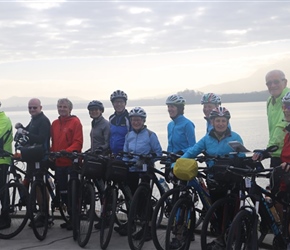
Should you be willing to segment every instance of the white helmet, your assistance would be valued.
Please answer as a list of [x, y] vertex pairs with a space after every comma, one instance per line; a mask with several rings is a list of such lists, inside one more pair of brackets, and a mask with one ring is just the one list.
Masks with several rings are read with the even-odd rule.
[[123, 98], [126, 102], [128, 98], [126, 93], [124, 91], [120, 90], [117, 90], [113, 92], [110, 97], [110, 101], [112, 102], [117, 98]]
[[172, 104], [173, 105], [185, 105], [186, 101], [182, 96], [176, 94], [169, 96], [166, 100], [166, 105]]
[[140, 107], [136, 107], [132, 109], [129, 113], [129, 117], [137, 116], [139, 117], [146, 118], [147, 116], [147, 115], [144, 109]]

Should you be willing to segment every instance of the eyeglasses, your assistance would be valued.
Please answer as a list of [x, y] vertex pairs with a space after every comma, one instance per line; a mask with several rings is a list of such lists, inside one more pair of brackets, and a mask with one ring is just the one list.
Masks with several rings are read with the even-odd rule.
[[32, 107], [28, 107], [29, 110], [34, 109], [35, 110], [39, 107], [34, 106]]
[[280, 80], [275, 80], [266, 82], [266, 85], [269, 86], [273, 84], [273, 85], [277, 85], [281, 82], [285, 80], [286, 79], [282, 79]]
[[287, 105], [283, 104], [282, 107], [283, 111], [290, 111], [290, 105], [289, 104]]

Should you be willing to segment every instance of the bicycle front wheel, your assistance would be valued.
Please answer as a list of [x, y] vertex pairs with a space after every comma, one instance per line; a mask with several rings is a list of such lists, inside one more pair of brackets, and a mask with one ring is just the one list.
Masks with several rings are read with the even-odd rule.
[[95, 192], [93, 187], [92, 184], [88, 183], [84, 183], [84, 185], [82, 185], [81, 191], [80, 204], [79, 209], [80, 213], [78, 217], [78, 242], [79, 246], [84, 247], [88, 242], [90, 238], [92, 230], [94, 220], [95, 210]]
[[15, 236], [20, 233], [26, 224], [29, 216], [27, 207], [28, 201], [28, 192], [26, 188], [22, 184], [13, 182], [14, 183], [7, 183], [0, 191], [0, 200], [2, 201], [1, 213], [5, 214], [5, 218], [7, 215], [7, 227], [0, 229], [0, 239], [9, 239]]
[[128, 242], [131, 250], [137, 250], [141, 249], [145, 241], [151, 239], [151, 231], [149, 228], [149, 223], [151, 220], [152, 210], [151, 195], [151, 191], [149, 186], [140, 184], [133, 196], [129, 212], [128, 223]]
[[46, 236], [48, 229], [48, 220], [49, 214], [48, 203], [47, 199], [48, 199], [47, 191], [45, 183], [40, 181], [34, 181], [32, 185], [31, 190], [29, 201], [29, 210], [30, 224], [37, 239], [42, 240], [44, 240]]
[[232, 224], [228, 235], [226, 249], [229, 250], [242, 250], [251, 249], [253, 250], [258, 249], [257, 243], [258, 241], [257, 237], [257, 233], [254, 234], [255, 230], [257, 231], [257, 226], [253, 226], [256, 224], [255, 221], [257, 218], [255, 219], [254, 215], [250, 212], [246, 210], [242, 210], [237, 213], [237, 214]]
[[179, 199], [175, 204], [171, 212], [166, 230], [165, 249], [171, 249], [188, 250], [190, 246], [191, 240], [192, 239], [195, 227], [195, 211], [194, 206], [192, 202], [191, 197], [185, 197]]
[[100, 241], [100, 245], [102, 249], [106, 249], [110, 241], [112, 235], [114, 223], [115, 221], [116, 212], [117, 200], [117, 193], [116, 189], [111, 186], [107, 187], [104, 194], [103, 201], [101, 215], [101, 220]]
[[176, 200], [178, 199], [180, 192], [180, 188], [169, 189], [166, 193], [163, 194], [161, 198], [157, 203], [153, 212], [152, 220], [151, 222], [152, 236], [153, 242], [157, 250], [165, 250], [165, 244], [166, 228], [168, 223], [168, 219], [169, 217]]
[[229, 230], [229, 226], [230, 226], [235, 214], [236, 206], [236, 199], [231, 197], [227, 197], [216, 201], [210, 208], [207, 212], [202, 225], [201, 234], [201, 249], [208, 249], [208, 247], [212, 247], [213, 245], [217, 244], [222, 247], [225, 247], [227, 235]]

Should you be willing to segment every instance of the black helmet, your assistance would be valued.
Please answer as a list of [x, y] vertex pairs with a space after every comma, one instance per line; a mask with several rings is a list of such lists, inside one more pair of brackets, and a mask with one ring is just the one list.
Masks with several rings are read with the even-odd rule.
[[103, 112], [104, 112], [104, 107], [102, 103], [102, 102], [96, 100], [92, 100], [94, 101], [91, 101], [88, 105], [87, 109], [90, 110], [94, 108], [98, 108], [99, 109]]

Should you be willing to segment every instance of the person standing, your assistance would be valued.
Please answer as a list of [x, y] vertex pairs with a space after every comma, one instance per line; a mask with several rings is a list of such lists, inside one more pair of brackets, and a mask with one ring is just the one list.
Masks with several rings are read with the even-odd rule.
[[[28, 139], [28, 144], [31, 145], [37, 144], [38, 145], [42, 145], [45, 153], [49, 153], [50, 143], [50, 130], [51, 124], [49, 119], [45, 115], [42, 110], [41, 101], [37, 98], [31, 98], [28, 103], [28, 111], [31, 116], [31, 120], [25, 128], [20, 122], [15, 125], [18, 134], [27, 136], [29, 140]], [[31, 179], [33, 175], [34, 165], [36, 163], [27, 163], [26, 175], [22, 183], [28, 188]], [[43, 167], [47, 162], [47, 157], [40, 163]]]
[[169, 115], [172, 120], [167, 126], [167, 132], [168, 142], [167, 151], [170, 152], [182, 154], [190, 147], [196, 143], [195, 132], [195, 125], [188, 119], [184, 115], [184, 109], [186, 101], [182, 96], [174, 94], [167, 98], [166, 103], [168, 110]]
[[211, 131], [213, 128], [213, 126], [209, 117], [210, 113], [213, 109], [218, 108], [221, 104], [221, 97], [214, 93], [206, 93], [205, 95], [204, 93], [201, 99], [201, 103], [203, 106], [203, 112], [205, 116], [204, 118], [206, 121], [206, 131], [207, 133]]
[[281, 163], [281, 152], [283, 147], [285, 134], [284, 128], [286, 127], [287, 123], [284, 119], [284, 115], [282, 107], [282, 99], [285, 94], [290, 91], [290, 89], [286, 87], [287, 85], [287, 80], [284, 73], [280, 70], [272, 70], [266, 74], [266, 85], [271, 96], [267, 99], [267, 113], [268, 121], [269, 139], [267, 147], [274, 145], [278, 146], [280, 148], [271, 154], [271, 161], [270, 166], [273, 167], [279, 166]]
[[88, 105], [89, 114], [92, 119], [90, 136], [91, 142], [91, 152], [93, 152], [98, 149], [102, 149], [104, 153], [108, 152], [109, 147], [110, 129], [110, 125], [108, 121], [103, 117], [104, 107], [101, 101], [93, 100]]
[[[4, 111], [0, 110], [0, 150], [4, 150], [10, 153], [12, 153], [12, 143], [13, 139], [12, 132], [12, 126], [11, 122], [9, 118], [5, 113]], [[0, 157], [0, 189], [5, 185], [6, 181], [7, 173], [9, 165], [11, 162], [11, 157]], [[0, 230], [11, 227], [11, 219], [9, 215], [9, 211], [5, 211], [1, 210], [0, 221]], [[1, 198], [1, 203], [5, 202]], [[1, 101], [0, 103], [0, 108], [1, 106]]]
[[[73, 108], [73, 104], [69, 99], [65, 98], [60, 98], [57, 103], [57, 108], [59, 116], [58, 119], [54, 120], [51, 127], [51, 151], [54, 152], [64, 151], [71, 152], [81, 152], [83, 144], [83, 132], [82, 125], [78, 117], [70, 114]], [[72, 160], [64, 157], [56, 158], [55, 165], [55, 174], [57, 187], [60, 192], [62, 196], [63, 201], [67, 204], [68, 210], [69, 215], [70, 213], [70, 208], [67, 202], [67, 182], [68, 176], [72, 170]], [[61, 224], [61, 227], [70, 230], [72, 229], [71, 222]]]
[[124, 144], [125, 140], [125, 137], [128, 132], [131, 131], [131, 126], [128, 111], [126, 110], [127, 98], [128, 100], [127, 95], [124, 91], [118, 90], [117, 90], [112, 93], [110, 97], [110, 101], [111, 101], [115, 111], [109, 118], [110, 126], [110, 149], [114, 155], [117, 155], [121, 150], [122, 152]]

